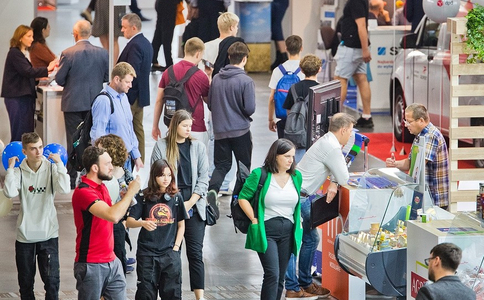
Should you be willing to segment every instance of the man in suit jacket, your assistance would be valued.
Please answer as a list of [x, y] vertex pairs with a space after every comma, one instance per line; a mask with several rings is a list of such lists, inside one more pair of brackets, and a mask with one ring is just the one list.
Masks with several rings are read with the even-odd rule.
[[[55, 79], [57, 84], [64, 87], [61, 104], [61, 109], [64, 113], [65, 126], [66, 130], [67, 148], [68, 153], [72, 153], [73, 143], [72, 137], [77, 127], [84, 119], [87, 113], [91, 108], [91, 104], [93, 100], [103, 88], [103, 83], [109, 81], [108, 53], [105, 49], [92, 45], [88, 40], [91, 34], [91, 24], [85, 20], [77, 21], [73, 28], [73, 34], [76, 44], [62, 52], [60, 59], [60, 64]], [[77, 172], [68, 166], [68, 170], [71, 178], [71, 188], [74, 188], [77, 176]]]
[[150, 105], [150, 100], [149, 79], [153, 50], [149, 41], [140, 31], [142, 26], [140, 17], [134, 13], [123, 16], [122, 21], [122, 26], [121, 30], [126, 38], [129, 40], [119, 57], [118, 62], [128, 62], [135, 70], [137, 77], [132, 81], [132, 86], [127, 94], [133, 117], [133, 126], [137, 139], [142, 161], [144, 162], [145, 154], [145, 138], [143, 126], [143, 107]]

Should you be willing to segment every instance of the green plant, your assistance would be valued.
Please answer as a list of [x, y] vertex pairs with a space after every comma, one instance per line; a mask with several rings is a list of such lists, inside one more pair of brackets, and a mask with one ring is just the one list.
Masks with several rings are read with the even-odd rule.
[[467, 61], [469, 63], [476, 63], [477, 61], [484, 62], [484, 7], [474, 3], [474, 8], [468, 12], [466, 25], [467, 29], [466, 43], [468, 48], [476, 52], [469, 55]]

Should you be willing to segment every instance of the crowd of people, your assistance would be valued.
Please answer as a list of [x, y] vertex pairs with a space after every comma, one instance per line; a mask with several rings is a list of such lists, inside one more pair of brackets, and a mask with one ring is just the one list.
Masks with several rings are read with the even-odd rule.
[[[126, 299], [126, 275], [128, 271], [125, 243], [129, 238], [125, 229], [140, 227], [136, 259], [137, 288], [136, 299], [181, 299], [181, 247], [185, 245], [189, 268], [190, 287], [197, 300], [204, 300], [205, 280], [203, 246], [207, 221], [207, 206], [212, 206], [218, 216], [218, 193], [234, 178], [230, 171], [234, 162], [251, 168], [252, 152], [251, 118], [256, 108], [255, 82], [244, 71], [250, 51], [242, 39], [236, 37], [239, 19], [234, 13], [224, 12], [217, 19], [217, 34], [206, 34], [209, 38], [189, 37], [184, 44], [184, 59], [173, 65], [170, 47], [177, 5], [178, 0], [168, 4], [156, 1], [158, 19], [152, 44], [141, 33], [143, 19], [136, 12], [122, 16], [118, 34], [129, 40], [119, 56], [115, 46], [116, 65], [108, 75], [108, 51], [87, 41], [91, 35], [99, 36], [104, 48], [107, 42], [105, 29], [110, 26], [106, 20], [98, 24], [105, 14], [105, 1], [91, 1], [96, 14], [92, 24], [87, 20], [77, 21], [72, 29], [76, 45], [63, 51], [59, 59], [48, 48], [45, 41], [51, 31], [47, 18], [35, 18], [30, 27], [22, 25], [17, 28], [10, 42], [11, 47], [6, 60], [2, 91], [9, 116], [12, 141], [21, 141], [26, 158], [19, 167], [15, 167], [16, 157], [10, 158], [5, 187], [7, 197], [20, 196], [21, 205], [15, 246], [21, 298], [32, 299], [36, 256], [46, 291], [46, 299], [58, 299], [59, 284], [58, 239], [58, 222], [53, 201], [56, 192], [67, 193], [73, 189], [72, 203], [76, 228], [76, 255], [74, 269], [79, 299]], [[329, 290], [313, 282], [310, 271], [319, 236], [310, 223], [310, 197], [329, 179], [327, 202], [332, 202], [340, 185], [346, 184], [349, 176], [342, 150], [350, 138], [354, 126], [373, 127], [371, 116], [364, 113], [358, 121], [346, 113], [332, 115], [328, 132], [310, 147], [301, 147], [284, 137], [285, 118], [273, 115], [278, 109], [291, 111], [297, 99], [306, 99], [311, 87], [318, 84], [316, 76], [321, 70], [321, 60], [312, 53], [301, 58], [302, 38], [294, 35], [283, 40], [281, 31], [272, 33], [279, 50], [270, 83], [269, 112], [269, 129], [278, 132], [278, 139], [271, 145], [262, 167], [253, 169], [238, 196], [241, 207], [251, 221], [245, 247], [257, 252], [264, 272], [260, 299], [280, 299], [285, 287], [287, 299], [313, 299], [330, 297]], [[64, 115], [68, 152], [72, 152], [74, 131], [89, 113], [93, 121], [90, 133], [92, 145], [85, 150], [82, 159], [84, 170], [80, 175], [68, 162], [66, 169], [57, 154], [52, 154], [48, 160], [42, 156], [42, 139], [34, 132], [35, 79], [46, 76], [57, 67], [55, 81], [64, 88], [61, 107]], [[367, 31], [360, 29], [368, 15], [368, 7], [358, 0], [349, 0], [358, 4], [345, 8], [345, 23], [353, 32], [343, 32], [343, 41], [338, 50], [336, 74], [343, 82], [353, 76], [363, 88], [366, 78], [366, 63], [370, 60]], [[406, 126], [416, 135], [431, 133], [435, 136], [433, 152], [441, 154], [425, 156], [432, 163], [426, 165], [435, 173], [444, 168], [446, 149], [440, 143], [442, 139], [429, 124], [426, 109], [419, 106], [410, 106]], [[164, 71], [158, 86], [151, 137], [157, 141], [150, 158], [146, 160], [143, 129], [143, 107], [150, 105], [149, 76], [153, 70]], [[287, 73], [295, 73], [294, 93], [286, 93], [282, 104], [275, 101], [278, 84]], [[445, 181], [426, 178], [431, 182], [438, 206], [448, 206]], [[206, 30], [211, 28], [202, 21], [206, 17], [205, 1], [190, 1], [193, 16]], [[141, 190], [139, 175], [134, 179], [131, 172], [143, 168], [149, 162], [150, 168], [148, 186]], [[410, 158], [403, 161], [387, 160], [387, 164], [407, 171]], [[288, 0], [273, 2], [281, 20]], [[159, 66], [157, 58], [161, 44], [165, 53], [166, 67]], [[263, 172], [267, 174], [258, 199], [253, 199]], [[173, 94], [177, 82], [183, 82], [180, 97]], [[159, 125], [162, 118], [169, 130], [163, 136]], [[226, 9], [226, 2], [214, 0], [212, 4]], [[27, 193], [30, 185], [39, 192]], [[361, 5], [366, 12], [364, 16], [358, 9]]]

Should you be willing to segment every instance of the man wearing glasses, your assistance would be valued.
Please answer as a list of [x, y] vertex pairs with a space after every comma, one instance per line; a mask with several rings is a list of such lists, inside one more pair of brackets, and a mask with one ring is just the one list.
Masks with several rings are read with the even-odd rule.
[[416, 300], [429, 300], [433, 299], [446, 300], [453, 300], [457, 299], [462, 300], [476, 300], [476, 295], [474, 291], [462, 283], [457, 275], [455, 275], [456, 271], [459, 266], [462, 256], [462, 250], [454, 244], [450, 243], [442, 243], [432, 248], [430, 253], [430, 257], [425, 259], [425, 263], [428, 267], [428, 279], [434, 282], [431, 284], [426, 284], [419, 289]]
[[[426, 183], [429, 187], [430, 194], [435, 205], [439, 206], [443, 209], [447, 209], [449, 204], [449, 178], [448, 151], [446, 143], [444, 138], [440, 131], [430, 122], [429, 116], [426, 107], [421, 104], [415, 103], [408, 106], [405, 111], [405, 125], [411, 134], [416, 136], [413, 142], [412, 148], [418, 143], [421, 138], [425, 139], [425, 179]], [[412, 165], [412, 150], [407, 158], [402, 160], [395, 160], [393, 153], [391, 158], [386, 158], [386, 167], [395, 167], [405, 172], [410, 170]]]

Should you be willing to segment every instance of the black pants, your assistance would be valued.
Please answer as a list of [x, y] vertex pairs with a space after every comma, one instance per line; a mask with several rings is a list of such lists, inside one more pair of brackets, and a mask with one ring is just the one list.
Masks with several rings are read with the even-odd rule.
[[218, 29], [217, 22], [220, 13], [226, 12], [226, 10], [223, 1], [215, 0], [204, 0], [202, 1], [198, 1], [199, 15], [199, 24], [198, 36], [204, 43], [218, 38], [220, 34]]
[[268, 247], [265, 253], [258, 253], [264, 272], [261, 293], [261, 300], [280, 300], [284, 286], [285, 274], [293, 248], [294, 240], [294, 224], [288, 219], [281, 217], [277, 217], [269, 220], [265, 221], [265, 228], [268, 245]]
[[40, 276], [44, 284], [45, 294], [45, 300], [57, 300], [58, 296], [60, 281], [59, 269], [58, 238], [53, 238], [46, 241], [34, 243], [24, 243], [17, 241], [15, 244], [16, 262], [18, 274], [18, 281], [20, 289], [21, 300], [35, 300], [34, 291], [34, 283], [36, 271], [36, 259], [37, 259]]
[[[185, 220], [185, 232], [184, 237], [186, 244], [186, 253], [189, 265], [189, 270], [190, 286], [192, 291], [196, 289], [204, 289], [204, 279], [205, 275], [204, 271], [203, 252], [203, 245], [205, 233], [206, 222], [202, 220], [195, 206], [193, 206], [193, 214], [190, 218]], [[185, 200], [190, 199], [185, 197]]]
[[10, 124], [11, 141], [21, 141], [21, 137], [23, 133], [29, 133], [34, 131], [35, 123], [34, 125], [35, 98], [30, 96], [22, 96], [24, 97], [9, 98], [5, 98], [5, 105], [8, 113]]
[[282, 29], [282, 21], [286, 11], [289, 5], [289, 0], [275, 0], [271, 2], [271, 40], [278, 41], [285, 41]]
[[127, 265], [126, 250], [125, 244], [126, 240], [126, 235], [127, 233], [125, 227], [121, 221], [113, 225], [114, 247], [114, 252], [115, 254], [121, 262], [123, 269], [124, 274], [126, 274], [127, 269]]
[[158, 55], [161, 45], [163, 45], [164, 54], [166, 63], [166, 67], [173, 65], [171, 46], [173, 38], [176, 18], [177, 10], [177, 4], [181, 1], [177, 0], [156, 0], [155, 5], [155, 9], [157, 13], [157, 18], [154, 36], [152, 41], [153, 53], [152, 63], [157, 65], [158, 61]]
[[279, 139], [284, 138], [284, 132], [286, 121], [286, 119], [280, 119], [276, 124], [277, 128], [277, 132], [278, 136]]
[[251, 164], [252, 146], [251, 134], [250, 131], [239, 137], [215, 140], [214, 145], [214, 163], [215, 167], [209, 185], [209, 190], [214, 190], [218, 193], [226, 175], [232, 167], [232, 152], [236, 158], [237, 167], [240, 160], [250, 171]]
[[[65, 129], [66, 133], [67, 151], [68, 155], [72, 152], [73, 148], [73, 136], [78, 126], [85, 118], [88, 112], [89, 111], [80, 111], [78, 112], [64, 112]], [[67, 169], [70, 177], [71, 187], [76, 185], [76, 181], [77, 175], [77, 171], [72, 168], [68, 162]]]
[[178, 300], [181, 299], [181, 284], [182, 284], [180, 251], [174, 251], [170, 249], [162, 255], [156, 256], [137, 256], [137, 290], [135, 296], [135, 300], [157, 300], [157, 292], [162, 299]]

